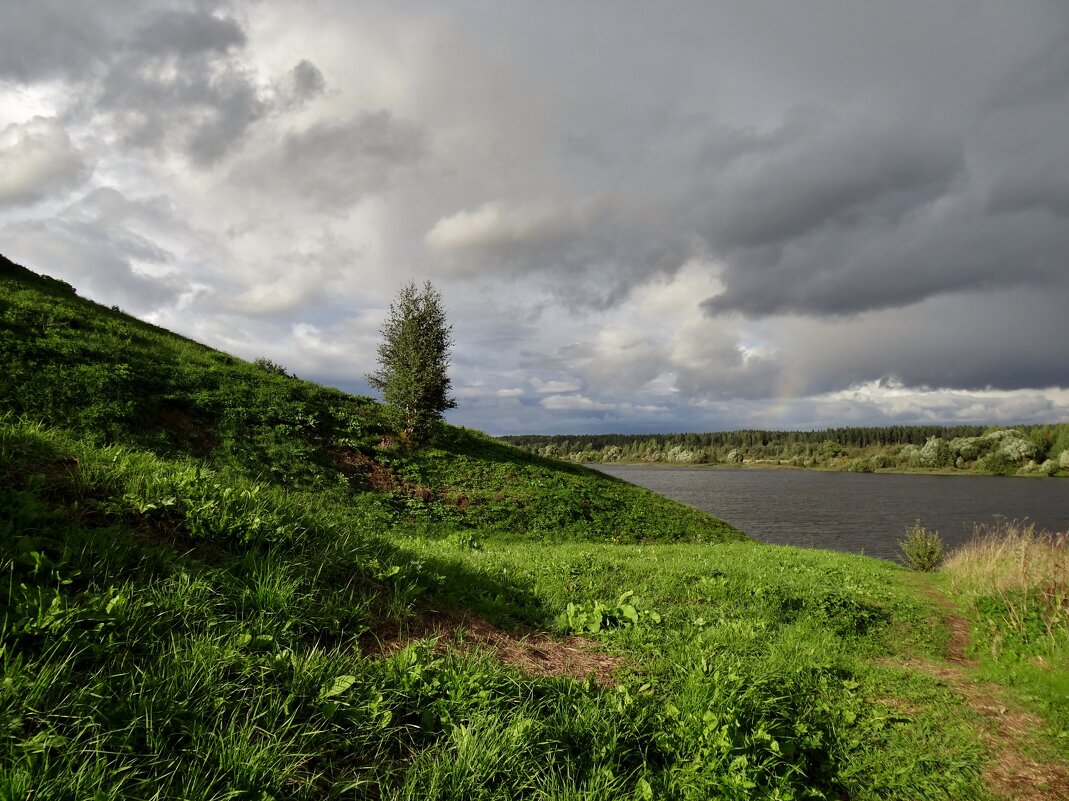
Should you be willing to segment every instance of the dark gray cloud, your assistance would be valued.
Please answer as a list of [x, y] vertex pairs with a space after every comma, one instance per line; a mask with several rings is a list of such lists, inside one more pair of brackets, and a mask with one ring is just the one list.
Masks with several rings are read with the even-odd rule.
[[[1062, 223], [1069, 199], [1069, 138], [1069, 104], [1065, 103], [1069, 9], [1042, 3], [1028, 5], [1038, 15], [1025, 24], [1002, 8], [970, 2], [967, 15], [955, 21], [942, 50], [924, 51], [924, 36], [909, 32], [903, 41], [915, 47], [908, 60], [882, 67], [876, 57], [861, 66], [863, 71], [880, 70], [869, 77], [872, 101], [862, 117], [839, 100], [829, 100], [826, 114], [788, 115], [773, 135], [737, 135], [710, 146], [710, 169], [702, 173], [712, 188], [695, 196], [702, 217], [697, 224], [712, 254], [724, 264], [724, 291], [706, 300], [709, 313], [848, 315], [868, 310], [908, 306], [931, 297], [983, 287], [1040, 287], [1061, 292], [1069, 266], [1069, 231]], [[925, 63], [940, 70], [916, 85], [913, 99], [878, 93]], [[946, 24], [937, 13], [929, 22]], [[974, 65], [972, 76], [962, 69]]]
[[1046, 286], [1053, 290], [1063, 286], [1069, 265], [1061, 254], [1069, 247], [1069, 235], [1061, 222], [1040, 208], [1026, 213], [985, 214], [982, 208], [956, 208], [929, 209], [896, 226], [859, 225], [827, 232], [812, 231], [787, 244], [756, 248], [726, 256], [725, 291], [705, 302], [710, 313], [735, 311], [756, 315], [790, 312], [842, 315], [873, 309], [906, 306], [939, 294], [969, 290], [976, 287]]
[[63, 0], [35, 0], [35, 2], [6, 2], [0, 5], [0, 78], [28, 83], [63, 77], [81, 80], [94, 65], [105, 62], [113, 48], [118, 31], [127, 28], [129, 19], [138, 17], [139, 1], [129, 0], [124, 2], [74, 3]]
[[200, 166], [210, 166], [220, 159], [269, 108], [259, 85], [232, 53], [245, 45], [243, 29], [233, 19], [216, 17], [204, 11], [168, 11], [155, 17], [123, 43], [121, 53], [110, 65], [93, 100], [94, 107], [111, 113], [129, 145], [152, 148], [170, 146], [184, 151]]
[[189, 55], [207, 53], [223, 53], [246, 44], [246, 37], [242, 28], [234, 19], [215, 16], [209, 13], [203, 8], [195, 10], [168, 10], [155, 16], [142, 28], [135, 33], [129, 44], [131, 50], [158, 57], [164, 54]]
[[322, 94], [326, 88], [326, 82], [322, 72], [315, 64], [306, 59], [302, 59], [276, 83], [276, 91], [280, 104], [289, 109], [299, 108], [312, 99]]
[[987, 210], [995, 214], [1023, 212], [1046, 211], [1059, 218], [1069, 218], [1069, 171], [1063, 171], [1059, 165], [1054, 169], [1049, 168], [1036, 172], [1019, 172], [1007, 176], [992, 186], [988, 201]]
[[198, 166], [208, 167], [217, 162], [246, 131], [249, 126], [264, 115], [267, 108], [257, 88], [246, 76], [226, 70], [218, 70], [206, 59], [199, 56], [178, 59], [175, 66], [159, 63], [148, 69], [112, 72], [106, 80], [98, 101], [113, 117], [127, 144], [152, 149], [170, 147], [187, 153]]
[[225, 16], [227, 3], [208, 0], [163, 0], [151, 4], [133, 0], [97, 0], [90, 4], [70, 0], [35, 0], [31, 2], [7, 2], [0, 7], [0, 76], [26, 83], [62, 78], [81, 83], [109, 70], [115, 62], [135, 51], [155, 58], [165, 54], [192, 54], [210, 51], [223, 52], [246, 43], [244, 32], [236, 21]]
[[727, 255], [753, 248], [781, 248], [806, 236], [834, 233], [835, 229], [853, 230], [860, 226], [897, 225], [907, 215], [938, 199], [965, 175], [963, 143], [927, 132], [878, 122], [855, 126], [829, 124], [825, 129], [796, 131], [789, 139], [780, 135], [770, 148], [752, 147], [740, 155], [715, 165], [709, 180], [713, 195], [706, 232], [711, 249]]
[[783, 356], [804, 383], [806, 393], [821, 393], [878, 380], [898, 380], [907, 386], [967, 390], [1008, 390], [1064, 386], [1069, 375], [1069, 351], [1053, 333], [1064, 311], [1069, 285], [1056, 292], [1022, 289], [994, 292], [978, 292], [934, 298], [919, 305], [908, 314], [895, 310], [873, 313], [852, 321], [848, 326], [819, 320], [797, 321], [790, 325]]
[[[44, 2], [5, 4], [0, 21], [0, 76], [30, 85], [61, 77], [77, 89], [65, 114], [71, 121], [106, 115], [123, 144], [155, 150], [170, 149], [186, 154], [195, 164], [207, 168], [226, 155], [251, 127], [270, 110], [273, 98], [241, 60], [248, 39], [240, 22], [226, 14], [224, 3], [176, 1], [154, 4], [107, 0], [100, 3]], [[306, 98], [315, 85], [315, 76], [302, 66], [292, 83]]]
[[1056, 0], [1051, 2], [1037, 4], [1042, 7], [1042, 16], [1036, 15], [1044, 21], [1044, 35], [1032, 43], [1032, 47], [1014, 52], [1018, 60], [994, 81], [989, 93], [988, 108], [999, 109], [1003, 107], [1027, 109], [1039, 103], [1065, 101], [1069, 95], [1069, 26], [1069, 14], [1064, 6]]
[[254, 186], [298, 194], [317, 210], [341, 212], [368, 195], [375, 195], [388, 190], [398, 172], [417, 163], [428, 151], [428, 138], [424, 131], [409, 122], [396, 119], [388, 110], [362, 112], [342, 121], [315, 124], [302, 130], [288, 132], [271, 152], [238, 165], [234, 173], [237, 180]]

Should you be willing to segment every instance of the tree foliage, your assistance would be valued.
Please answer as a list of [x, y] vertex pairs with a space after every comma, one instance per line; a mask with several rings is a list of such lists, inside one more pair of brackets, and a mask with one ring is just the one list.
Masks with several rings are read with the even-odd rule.
[[538, 454], [584, 463], [651, 462], [706, 464], [762, 463], [870, 472], [877, 470], [960, 470], [995, 474], [1038, 473], [1053, 475], [1069, 468], [1069, 423], [1023, 425], [1011, 428], [977, 425], [856, 427], [809, 431], [772, 431], [750, 430], [718, 432], [667, 434], [529, 435], [501, 437], [504, 441]]
[[403, 427], [414, 442], [424, 442], [444, 411], [457, 405], [450, 395], [451, 383], [448, 373], [452, 326], [447, 324], [439, 293], [428, 280], [420, 291], [413, 282], [404, 286], [391, 306], [389, 314], [380, 331], [383, 339], [378, 349], [379, 370], [366, 376], [370, 385], [381, 392], [384, 401], [398, 412]]

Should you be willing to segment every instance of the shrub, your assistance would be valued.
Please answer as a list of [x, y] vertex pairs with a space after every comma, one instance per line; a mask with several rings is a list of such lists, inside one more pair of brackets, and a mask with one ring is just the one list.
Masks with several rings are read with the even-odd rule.
[[925, 571], [933, 571], [938, 566], [944, 555], [944, 546], [938, 531], [928, 530], [921, 525], [919, 520], [915, 520], [913, 524], [906, 528], [904, 539], [900, 540], [898, 544], [909, 566], [916, 570]]
[[287, 377], [291, 377], [284, 366], [265, 357], [259, 357], [254, 360], [253, 364], [258, 367], [267, 372]]

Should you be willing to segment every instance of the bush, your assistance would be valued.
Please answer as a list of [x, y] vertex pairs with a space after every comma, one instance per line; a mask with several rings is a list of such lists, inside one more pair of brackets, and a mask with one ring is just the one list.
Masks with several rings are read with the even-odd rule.
[[258, 367], [267, 372], [287, 377], [291, 377], [284, 366], [265, 357], [259, 357], [254, 360], [253, 364]]
[[900, 548], [906, 559], [908, 565], [913, 569], [927, 572], [935, 570], [943, 558], [944, 548], [940, 535], [937, 531], [925, 529], [917, 519], [913, 524], [906, 529], [905, 538], [899, 541]]

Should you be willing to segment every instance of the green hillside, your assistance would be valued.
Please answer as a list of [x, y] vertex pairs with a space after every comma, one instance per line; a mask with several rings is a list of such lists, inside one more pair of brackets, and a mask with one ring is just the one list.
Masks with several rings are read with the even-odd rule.
[[265, 359], [253, 365], [78, 297], [69, 285], [36, 275], [0, 256], [0, 409], [62, 429], [98, 445], [120, 444], [171, 458], [197, 458], [205, 465], [279, 489], [318, 493], [344, 505], [354, 505], [389, 522], [498, 531], [543, 538], [615, 538], [625, 541], [724, 541], [743, 536], [729, 525], [599, 473], [532, 456], [473, 431], [445, 426], [428, 449], [407, 449], [377, 403], [297, 379]]
[[[532, 455], [463, 428], [443, 427], [428, 448], [410, 449], [375, 402], [299, 380], [271, 362], [247, 363], [83, 299], [69, 286], [0, 261], [0, 799], [33, 799], [884, 799], [1013, 797], [1013, 780], [996, 769], [1011, 754], [1057, 791], [1069, 743], [1063, 672], [1043, 667], [1066, 654], [1057, 602], [1011, 639], [1000, 626], [1020, 609], [981, 587], [956, 607], [931, 600], [951, 579], [920, 577], [890, 563], [849, 555], [759, 545], [719, 520], [581, 467]], [[975, 700], [976, 671], [1004, 684], [1011, 668], [1025, 695], [992, 685], [985, 696], [1014, 717], [1019, 740], [997, 739]], [[975, 624], [966, 657], [955, 622], [962, 614]]]

